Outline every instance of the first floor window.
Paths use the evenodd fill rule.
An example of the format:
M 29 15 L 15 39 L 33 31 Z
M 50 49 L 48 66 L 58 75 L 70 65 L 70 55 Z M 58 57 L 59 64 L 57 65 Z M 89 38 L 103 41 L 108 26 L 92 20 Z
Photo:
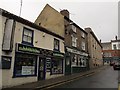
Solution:
M 54 50 L 60 51 L 59 50 L 59 40 L 55 39 L 54 40 Z
M 77 47 L 77 38 L 72 35 L 72 45 L 73 47 Z
M 36 56 L 32 55 L 22 54 L 17 54 L 16 56 L 15 65 L 14 70 L 15 68 L 15 76 L 29 75 L 36 75 L 36 58 L 37 60 Z
M 29 44 L 33 44 L 33 31 L 27 28 L 24 28 L 23 31 L 23 43 Z
M 82 46 L 81 44 L 82 47 L 82 50 L 85 50 L 85 42 L 82 42 Z
M 116 50 L 117 49 L 116 44 L 113 44 L 113 49 Z

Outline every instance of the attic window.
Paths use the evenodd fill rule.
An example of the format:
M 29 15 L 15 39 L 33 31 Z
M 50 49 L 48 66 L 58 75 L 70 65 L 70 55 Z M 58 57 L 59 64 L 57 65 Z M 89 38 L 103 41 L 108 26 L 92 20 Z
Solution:
M 41 25 L 41 23 L 38 24 Z

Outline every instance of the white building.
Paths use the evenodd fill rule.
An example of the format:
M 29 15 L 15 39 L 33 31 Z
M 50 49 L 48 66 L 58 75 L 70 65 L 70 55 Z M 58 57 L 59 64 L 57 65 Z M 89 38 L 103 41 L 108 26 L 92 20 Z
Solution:
M 56 77 L 64 75 L 64 50 L 64 37 L 59 36 L 59 35 L 49 31 L 48 30 L 37 25 L 31 22 L 19 17 L 4 10 L 0 9 L 1 12 L 2 10 L 2 15 L 0 15 L 0 24 L 2 28 L 2 30 L 0 27 L 0 34 L 4 35 L 0 39 L 3 38 L 3 40 L 0 40 L 0 50 L 0 56 L 2 64 L 2 87 L 9 87 L 26 83 L 38 81 L 42 79 L 47 79 Z M 1 51 L 2 48 L 2 53 Z
M 116 40 L 111 40 L 112 50 L 120 50 L 120 40 L 119 38 L 118 40 L 116 35 Z

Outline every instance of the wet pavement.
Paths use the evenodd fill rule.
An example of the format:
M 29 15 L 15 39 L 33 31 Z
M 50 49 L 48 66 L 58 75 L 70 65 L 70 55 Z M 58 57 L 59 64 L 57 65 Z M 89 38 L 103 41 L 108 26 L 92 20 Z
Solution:
M 81 78 L 77 80 L 64 84 L 54 87 L 55 88 L 118 88 L 118 77 L 119 73 L 118 75 L 118 70 L 112 70 L 114 69 L 110 66 L 107 67 L 107 68 L 99 70 L 99 71 L 94 74 L 90 75 L 86 77 Z

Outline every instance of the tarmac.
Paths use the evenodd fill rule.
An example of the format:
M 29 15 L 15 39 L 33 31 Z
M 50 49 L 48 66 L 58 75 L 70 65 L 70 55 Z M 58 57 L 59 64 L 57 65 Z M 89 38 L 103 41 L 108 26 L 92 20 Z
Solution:
M 82 72 L 78 73 L 75 73 L 70 75 L 66 75 L 55 78 L 48 79 L 44 80 L 42 80 L 35 82 L 24 84 L 12 87 L 8 88 L 5 88 L 1 90 L 12 89 L 23 89 L 32 90 L 43 89 L 51 87 L 61 83 L 66 83 L 77 79 L 80 78 L 87 76 L 91 74 L 93 74 L 97 72 L 101 69 L 104 69 L 108 66 L 103 66 L 101 67 L 97 67 L 97 68 Z

